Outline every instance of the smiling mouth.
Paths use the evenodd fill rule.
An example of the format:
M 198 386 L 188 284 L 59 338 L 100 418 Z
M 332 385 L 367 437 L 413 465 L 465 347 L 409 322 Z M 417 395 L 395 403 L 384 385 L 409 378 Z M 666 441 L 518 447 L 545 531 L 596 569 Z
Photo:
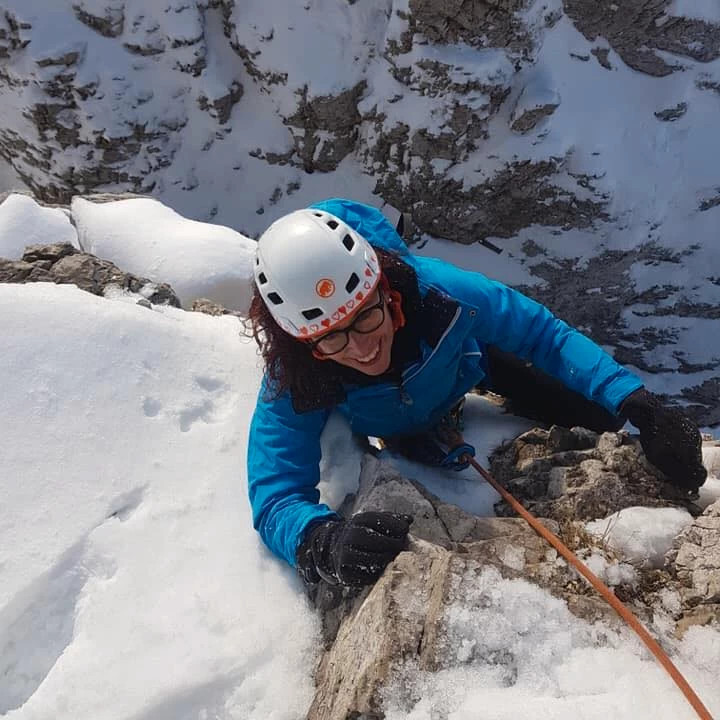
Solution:
M 367 355 L 362 358 L 355 358 L 355 361 L 361 364 L 369 364 L 375 361 L 379 355 L 380 351 L 380 344 L 378 344 L 374 350 Z

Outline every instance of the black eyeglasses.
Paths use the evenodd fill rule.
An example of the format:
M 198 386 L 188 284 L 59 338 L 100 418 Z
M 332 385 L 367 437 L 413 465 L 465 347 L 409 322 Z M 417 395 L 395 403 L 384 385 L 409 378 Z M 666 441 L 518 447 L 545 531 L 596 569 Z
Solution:
M 378 287 L 379 298 L 378 302 L 359 313 L 348 327 L 330 332 L 315 340 L 308 343 L 314 351 L 323 356 L 329 356 L 337 354 L 346 348 L 349 342 L 349 335 L 350 331 L 362 334 L 369 334 L 376 330 L 383 324 L 385 317 L 385 302 L 382 290 Z

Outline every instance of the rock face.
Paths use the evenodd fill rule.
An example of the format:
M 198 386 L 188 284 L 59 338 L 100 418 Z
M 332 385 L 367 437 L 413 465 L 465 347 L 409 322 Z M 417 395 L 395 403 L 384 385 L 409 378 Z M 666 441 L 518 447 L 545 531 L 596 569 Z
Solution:
M 230 142 L 233 108 L 243 103 L 248 85 L 273 99 L 266 112 L 285 127 L 286 144 L 251 148 L 249 154 L 262 162 L 296 167 L 308 172 L 332 172 L 352 153 L 376 183 L 375 192 L 399 208 L 414 208 L 419 230 L 467 243 L 490 236 L 507 237 L 534 224 L 582 228 L 603 217 L 608 199 L 590 189 L 579 174 L 569 171 L 569 156 L 533 151 L 533 160 L 508 160 L 474 180 L 455 178 L 452 169 L 481 149 L 490 136 L 490 124 L 512 96 L 511 128 L 526 134 L 561 104 L 549 76 L 539 89 L 517 78 L 536 62 L 544 38 L 563 16 L 563 10 L 547 11 L 534 0 L 412 0 L 362 12 L 352 4 L 334 31 L 339 43 L 357 48 L 352 60 L 357 69 L 323 88 L 301 67 L 277 67 L 272 48 L 298 41 L 291 33 L 319 26 L 308 5 L 302 27 L 272 25 L 272 15 L 254 17 L 233 0 L 180 2 L 169 0 L 162 8 L 136 7 L 121 0 L 67 0 L 68 29 L 63 43 L 39 43 L 46 19 L 29 14 L 20 2 L 11 2 L 0 21 L 0 91 L 3 101 L 19 109 L 23 121 L 0 127 L 0 151 L 39 198 L 57 203 L 106 185 L 135 192 L 156 192 L 189 144 L 201 152 Z M 681 67 L 662 58 L 661 51 L 707 63 L 720 56 L 720 26 L 699 19 L 668 16 L 668 0 L 564 1 L 564 15 L 592 42 L 605 40 L 631 68 L 653 75 L 665 75 Z M 99 47 L 113 48 L 115 66 L 109 75 L 97 72 Z M 330 63 L 337 60 L 321 33 L 317 37 L 319 57 Z M 187 191 L 197 185 L 198 177 L 192 172 L 172 182 Z M 443 48 L 457 43 L 475 52 L 443 53 Z M 598 57 L 608 68 L 607 48 L 596 47 Z M 271 199 L 293 192 L 278 185 Z M 203 142 L 191 142 L 202 126 Z M 372 87 L 383 85 L 388 93 L 373 92 Z M 506 199 L 508 184 L 516 190 Z
M 357 495 L 345 501 L 345 515 L 371 509 L 389 509 L 414 515 L 411 546 L 391 564 L 376 585 L 359 593 L 334 591 L 327 587 L 315 599 L 323 614 L 326 648 L 316 674 L 317 691 L 307 720 L 345 720 L 352 717 L 383 719 L 383 689 L 404 666 L 433 673 L 473 662 L 473 652 L 480 662 L 488 661 L 490 648 L 468 648 L 466 653 L 448 645 L 454 617 L 473 612 L 491 601 L 492 589 L 502 578 L 525 579 L 564 600 L 572 613 L 587 620 L 621 623 L 613 611 L 522 519 L 507 517 L 478 518 L 442 501 L 369 454 L 364 458 Z M 543 505 L 534 497 L 534 507 L 557 517 L 542 521 L 581 556 L 601 558 L 606 583 L 647 623 L 658 613 L 677 623 L 678 633 L 689 623 L 720 622 L 720 559 L 705 551 L 720 545 L 720 508 L 717 504 L 698 517 L 693 527 L 676 539 L 676 559 L 671 557 L 664 571 L 645 571 L 634 568 L 582 531 L 578 519 L 643 501 L 654 506 L 673 502 L 656 496 L 664 483 L 649 475 L 648 467 L 634 443 L 624 443 L 614 433 L 598 437 L 584 431 L 563 431 L 553 428 L 550 432 L 534 429 L 513 443 L 526 470 L 537 467 L 539 460 L 549 458 L 559 467 L 578 472 Z M 599 473 L 579 469 L 587 462 L 611 465 L 604 478 L 611 488 L 607 502 L 598 498 Z M 505 668 L 512 684 L 512 658 L 495 658 L 496 664 Z M 624 490 L 612 487 L 611 473 L 628 486 Z M 550 443 L 556 454 L 539 454 Z M 569 507 L 577 508 L 578 518 L 569 517 Z M 695 607 L 702 604 L 702 616 Z
M 314 173 L 341 173 L 344 194 L 372 194 L 412 216 L 416 239 L 425 234 L 467 244 L 525 234 L 517 259 L 536 283 L 520 289 L 548 305 L 556 314 L 617 351 L 618 359 L 648 372 L 680 372 L 689 377 L 678 394 L 701 424 L 718 424 L 717 376 L 692 377 L 720 367 L 717 355 L 668 347 L 681 342 L 687 319 L 716 320 L 717 306 L 705 301 L 719 280 L 710 272 L 694 279 L 693 284 L 660 282 L 638 289 L 629 267 L 692 262 L 695 269 L 717 265 L 701 238 L 684 253 L 669 252 L 655 217 L 639 218 L 640 227 L 628 230 L 620 195 L 635 182 L 611 173 L 603 139 L 574 122 L 568 133 L 567 116 L 584 110 L 576 98 L 598 85 L 597 72 L 613 79 L 621 68 L 658 79 L 669 74 L 688 77 L 681 94 L 673 77 L 657 107 L 647 107 L 647 115 L 669 132 L 684 122 L 694 127 L 700 94 L 711 99 L 720 89 L 720 77 L 709 63 L 720 56 L 720 25 L 710 19 L 674 16 L 670 0 L 566 0 L 551 10 L 539 0 L 409 0 L 344 4 L 341 10 L 321 16 L 313 3 L 289 7 L 279 16 L 261 2 L 249 8 L 235 0 L 166 0 L 158 5 L 112 0 L 56 0 L 56 14 L 35 13 L 20 0 L 10 0 L 0 15 L 0 101 L 6 110 L 0 123 L 0 156 L 41 201 L 66 204 L 73 195 L 110 190 L 150 194 L 198 220 L 218 219 L 253 237 L 283 209 L 294 209 L 295 195 Z M 694 213 L 714 212 L 720 201 L 715 186 L 694 186 Z M 574 63 L 587 78 L 570 92 L 562 63 Z M 543 53 L 543 47 L 565 47 L 570 36 L 579 38 L 567 52 Z M 573 233 L 556 258 L 553 236 Z M 605 238 L 621 237 L 615 248 L 602 248 Z M 661 148 L 666 136 L 660 133 L 651 146 Z M 566 250 L 584 242 L 573 259 Z M 633 317 L 651 320 L 628 328 Z M 589 245 L 598 253 L 587 263 Z
M 673 549 L 668 555 L 668 564 L 677 580 L 682 606 L 687 609 L 683 617 L 683 628 L 693 624 L 703 624 L 720 621 L 720 500 L 706 509 L 704 513 L 696 519 L 692 526 L 676 538 Z
M 488 661 L 491 648 L 468 648 L 466 652 L 448 645 L 454 619 L 492 602 L 492 587 L 502 579 L 523 579 L 564 600 L 572 613 L 591 622 L 621 623 L 611 608 L 521 519 L 510 517 L 479 518 L 443 501 L 372 455 L 364 456 L 358 493 L 347 498 L 342 510 L 347 515 L 375 508 L 413 514 L 411 546 L 393 562 L 372 589 L 340 592 L 326 585 L 314 598 L 324 621 L 326 648 L 316 674 L 317 691 L 307 720 L 345 720 L 351 717 L 384 718 L 384 688 L 406 668 L 433 673 L 474 661 Z M 715 551 L 720 545 L 720 501 L 711 506 L 677 537 L 662 571 L 633 567 L 583 530 L 583 518 L 596 518 L 632 505 L 688 505 L 657 477 L 634 439 L 616 433 L 595 434 L 579 428 L 571 431 L 555 427 L 548 431 L 535 428 L 516 439 L 496 455 L 493 466 L 553 532 L 581 557 L 593 556 L 594 566 L 616 593 L 646 624 L 661 616 L 679 635 L 692 624 L 720 623 L 720 558 Z M 492 663 L 505 668 L 512 684 L 512 658 L 495 658 Z M 600 484 L 609 489 L 603 499 Z
M 625 508 L 640 505 L 655 507 L 683 505 L 696 515 L 701 509 L 670 484 L 663 481 L 661 475 L 646 459 L 637 438 L 623 433 L 604 433 L 599 435 L 583 428 L 567 429 L 555 426 L 548 430 L 536 428 L 523 434 L 495 454 L 491 462 L 492 475 L 534 514 L 561 522 L 572 520 L 589 520 L 607 516 Z M 512 515 L 512 511 L 503 501 L 495 510 L 502 515 Z
M 655 76 L 663 76 L 682 69 L 681 63 L 668 63 L 659 51 L 671 52 L 681 57 L 690 57 L 707 63 L 720 56 L 720 27 L 700 19 L 670 16 L 666 13 L 669 3 L 665 0 L 564 0 L 565 11 L 587 39 L 593 41 L 600 37 L 605 38 L 622 59 L 633 69 Z
M 180 302 L 171 287 L 164 283 L 155 283 L 123 271 L 110 262 L 79 251 L 68 243 L 32 245 L 27 248 L 21 260 L 13 261 L 0 258 L 0 282 L 13 283 L 42 282 L 53 282 L 59 284 L 74 284 L 81 289 L 102 296 L 110 286 L 142 295 L 148 303 L 165 304 L 180 307 Z

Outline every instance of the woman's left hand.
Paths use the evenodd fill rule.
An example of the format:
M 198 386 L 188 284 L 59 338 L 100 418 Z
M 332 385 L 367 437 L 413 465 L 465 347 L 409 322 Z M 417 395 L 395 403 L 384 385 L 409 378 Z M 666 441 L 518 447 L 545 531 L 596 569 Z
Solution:
M 657 396 L 642 388 L 629 395 L 621 407 L 621 412 L 640 432 L 640 442 L 647 458 L 651 463 L 665 474 L 672 483 L 689 492 L 696 492 L 705 481 L 707 472 L 702 463 L 702 438 L 699 430 L 694 421 L 678 409 L 666 406 Z

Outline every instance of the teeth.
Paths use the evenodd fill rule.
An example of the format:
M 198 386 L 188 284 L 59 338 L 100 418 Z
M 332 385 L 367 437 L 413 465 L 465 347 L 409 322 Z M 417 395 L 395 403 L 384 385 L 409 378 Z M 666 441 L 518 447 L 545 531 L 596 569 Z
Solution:
M 368 363 L 375 360 L 379 352 L 379 344 L 373 351 L 366 356 L 362 358 L 357 358 L 356 361 L 362 363 Z

